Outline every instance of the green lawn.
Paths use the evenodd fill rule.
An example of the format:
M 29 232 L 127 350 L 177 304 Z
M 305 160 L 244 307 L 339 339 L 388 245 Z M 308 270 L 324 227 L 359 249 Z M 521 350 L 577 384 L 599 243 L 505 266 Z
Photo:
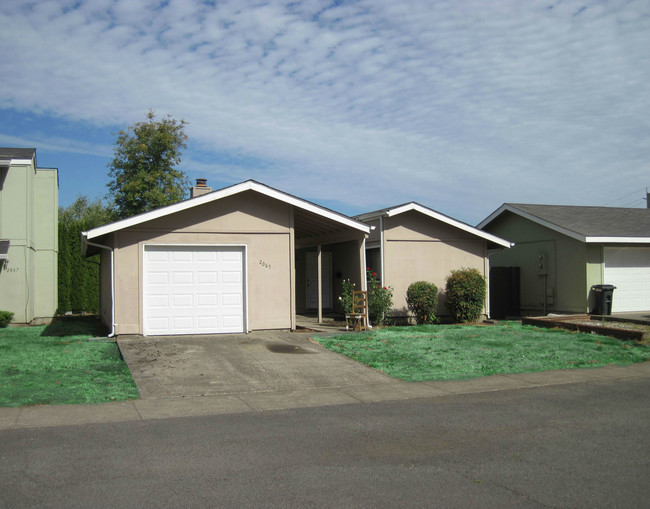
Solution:
M 93 337 L 106 334 L 96 320 L 90 319 L 60 320 L 49 326 L 0 329 L 0 407 L 47 404 L 94 403 L 138 398 L 139 394 L 128 368 L 122 359 L 115 343 L 106 341 L 87 341 Z
M 347 333 L 339 336 L 316 339 L 325 347 L 405 381 L 426 381 L 463 379 L 495 374 L 517 373 L 602 366 L 610 364 L 624 365 L 647 360 L 650 356 L 650 347 L 603 336 L 552 329 L 542 329 L 513 322 L 504 322 L 498 325 L 473 326 L 467 325 L 439 325 L 383 328 L 361 333 Z

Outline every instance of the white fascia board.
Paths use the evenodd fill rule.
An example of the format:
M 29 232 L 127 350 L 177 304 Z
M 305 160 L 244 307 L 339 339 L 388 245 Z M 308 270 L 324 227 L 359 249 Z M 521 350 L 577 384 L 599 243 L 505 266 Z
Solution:
M 511 212 L 524 218 L 547 228 L 558 232 L 581 242 L 586 242 L 586 237 L 576 232 L 559 226 L 522 210 L 507 204 L 504 204 L 479 224 L 476 228 L 483 228 L 504 212 L 507 211 Z
M 251 181 L 252 186 L 251 189 L 294 206 L 326 218 L 340 223 L 368 234 L 370 233 L 370 227 L 366 224 L 334 211 L 330 210 L 297 197 L 285 193 L 256 182 Z
M 10 165 L 31 165 L 33 161 L 33 159 L 11 159 L 10 161 Z
M 414 210 L 442 222 L 450 225 L 494 243 L 502 246 L 508 248 L 512 247 L 512 243 L 506 240 L 476 228 L 457 220 L 416 203 L 412 202 L 387 211 L 388 218 L 408 211 Z
M 586 243 L 599 243 L 622 244 L 650 244 L 650 237 L 586 237 Z
M 162 217 L 244 192 L 248 190 L 252 190 L 299 208 L 327 218 L 363 232 L 369 235 L 369 226 L 335 212 L 253 181 L 249 180 L 236 185 L 182 201 L 174 204 L 112 223 L 84 232 L 87 238 L 91 239 Z

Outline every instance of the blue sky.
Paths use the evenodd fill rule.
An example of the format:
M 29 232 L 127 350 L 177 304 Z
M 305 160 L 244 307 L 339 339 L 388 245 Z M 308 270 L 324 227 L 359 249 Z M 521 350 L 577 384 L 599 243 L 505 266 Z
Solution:
M 176 1 L 103 0 L 46 1 L 4 0 L 0 6 L 0 146 L 36 147 L 39 167 L 59 167 L 60 205 L 67 206 L 79 195 L 97 198 L 106 195 L 107 169 L 117 131 L 145 118 L 148 110 L 186 120 L 190 141 L 180 166 L 192 180 L 203 176 L 214 189 L 251 178 L 350 215 L 414 200 L 474 225 L 504 202 L 644 206 L 645 187 L 650 185 L 650 4 L 644 1 L 394 1 Z

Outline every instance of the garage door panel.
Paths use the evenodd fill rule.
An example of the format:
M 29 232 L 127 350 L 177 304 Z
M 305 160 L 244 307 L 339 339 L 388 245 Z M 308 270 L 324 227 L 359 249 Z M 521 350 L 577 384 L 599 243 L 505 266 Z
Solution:
M 167 272 L 157 271 L 159 272 L 149 272 L 146 278 L 146 282 L 151 285 L 167 285 L 169 282 L 169 273 Z
M 642 247 L 606 247 L 604 251 L 605 266 L 604 271 L 604 283 L 616 286 L 613 296 L 612 312 L 641 311 L 650 310 L 650 248 Z
M 198 295 L 197 300 L 197 305 L 201 307 L 214 307 L 218 305 L 218 296 L 214 294 L 206 294 L 204 295 Z
M 221 273 L 222 277 L 222 283 L 227 284 L 237 284 L 241 283 L 241 273 L 239 272 L 230 271 L 226 272 L 225 271 Z
M 194 302 L 194 294 L 174 294 L 172 298 L 173 305 L 175 308 L 184 307 L 189 307 L 193 306 Z
M 197 283 L 202 286 L 209 285 L 213 285 L 218 283 L 218 272 L 214 271 L 201 271 L 197 273 L 198 279 Z
M 239 308 L 242 304 L 242 296 L 239 294 L 222 294 L 222 305 L 225 306 Z
M 168 294 L 159 294 L 157 295 L 150 295 L 149 300 L 149 306 L 153 308 L 167 308 L 169 305 L 169 298 Z
M 145 247 L 144 332 L 149 335 L 237 332 L 244 332 L 243 263 L 243 248 L 183 246 L 149 246 Z M 164 320 L 162 314 L 169 318 Z

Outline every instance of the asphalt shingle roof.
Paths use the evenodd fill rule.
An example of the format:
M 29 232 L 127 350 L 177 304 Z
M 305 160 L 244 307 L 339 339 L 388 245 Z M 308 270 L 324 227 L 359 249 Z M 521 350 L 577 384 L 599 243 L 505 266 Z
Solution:
M 511 207 L 520 210 L 557 226 L 587 237 L 650 237 L 650 209 L 583 206 L 568 206 L 507 203 Z

